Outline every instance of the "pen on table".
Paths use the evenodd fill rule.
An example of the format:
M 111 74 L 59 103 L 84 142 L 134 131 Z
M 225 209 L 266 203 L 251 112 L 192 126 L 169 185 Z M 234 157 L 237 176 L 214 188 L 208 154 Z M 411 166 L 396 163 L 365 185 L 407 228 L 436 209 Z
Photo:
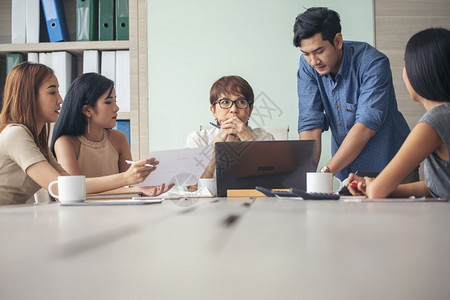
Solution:
M 125 160 L 126 163 L 131 165 L 132 164 L 136 163 L 135 162 L 130 160 Z M 145 163 L 147 164 L 144 164 L 144 166 L 150 167 L 154 167 L 154 165 L 149 164 Z

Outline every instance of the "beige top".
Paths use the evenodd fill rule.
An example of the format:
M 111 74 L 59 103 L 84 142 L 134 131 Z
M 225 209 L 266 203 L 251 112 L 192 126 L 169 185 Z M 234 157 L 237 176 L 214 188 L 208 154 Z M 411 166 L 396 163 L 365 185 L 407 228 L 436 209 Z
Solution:
M 38 147 L 35 143 L 31 132 L 25 125 L 19 124 L 10 124 L 0 134 L 0 205 L 17 204 L 22 204 L 27 202 L 41 187 L 29 177 L 26 173 L 28 167 L 36 163 L 46 160 L 45 156 L 41 153 Z M 50 153 L 49 163 L 59 172 L 65 171 L 57 162 L 53 155 Z
M 78 166 L 82 174 L 83 174 L 87 177 L 97 177 L 116 174 L 119 174 L 119 155 L 111 143 L 109 137 L 108 131 L 105 129 L 103 139 L 99 142 L 94 142 L 87 139 L 83 136 L 77 136 L 78 140 L 81 142 L 79 156 L 77 160 Z

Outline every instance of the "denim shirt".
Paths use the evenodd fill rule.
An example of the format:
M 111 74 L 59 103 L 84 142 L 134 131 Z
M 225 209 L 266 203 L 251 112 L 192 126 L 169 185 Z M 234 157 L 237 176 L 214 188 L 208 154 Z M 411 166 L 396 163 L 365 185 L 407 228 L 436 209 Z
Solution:
M 344 41 L 342 62 L 334 81 L 330 75 L 319 75 L 301 55 L 297 77 L 299 105 L 298 132 L 319 128 L 324 131 L 331 127 L 332 137 L 332 155 L 334 155 L 349 131 L 356 122 L 376 131 L 375 135 L 371 138 L 355 160 L 336 175 L 343 180 L 351 172 L 361 171 L 372 172 L 380 172 L 394 156 L 408 135 L 410 130 L 403 116 L 398 110 L 388 58 L 367 43 Z

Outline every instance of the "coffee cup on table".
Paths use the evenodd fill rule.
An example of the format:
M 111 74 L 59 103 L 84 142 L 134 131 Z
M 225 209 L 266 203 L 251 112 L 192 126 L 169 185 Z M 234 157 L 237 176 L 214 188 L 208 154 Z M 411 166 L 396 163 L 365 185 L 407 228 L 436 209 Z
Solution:
M 307 193 L 335 193 L 339 191 L 342 187 L 342 182 L 336 177 L 331 173 L 311 172 L 307 172 Z M 339 188 L 335 191 L 333 191 L 333 179 L 339 182 Z
M 84 175 L 79 175 L 75 176 L 58 176 L 58 180 L 50 183 L 48 187 L 48 190 L 51 196 L 57 199 L 62 203 L 69 202 L 83 202 L 86 198 L 86 185 L 85 181 L 86 179 Z M 56 183 L 58 187 L 58 192 L 56 195 L 53 191 L 52 188 Z

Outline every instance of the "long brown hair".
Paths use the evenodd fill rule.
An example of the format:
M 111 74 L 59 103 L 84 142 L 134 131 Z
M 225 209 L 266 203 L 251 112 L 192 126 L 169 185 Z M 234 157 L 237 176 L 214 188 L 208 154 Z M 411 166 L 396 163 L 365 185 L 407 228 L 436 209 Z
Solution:
M 43 155 L 48 159 L 49 157 L 48 139 L 50 130 L 50 123 L 45 124 L 41 131 L 38 133 L 37 122 L 37 104 L 39 89 L 43 82 L 55 74 L 52 69 L 42 64 L 23 62 L 12 69 L 6 79 L 4 90 L 3 104 L 0 116 L 0 132 L 4 130 L 8 124 L 24 124 L 31 132 L 35 142 Z

